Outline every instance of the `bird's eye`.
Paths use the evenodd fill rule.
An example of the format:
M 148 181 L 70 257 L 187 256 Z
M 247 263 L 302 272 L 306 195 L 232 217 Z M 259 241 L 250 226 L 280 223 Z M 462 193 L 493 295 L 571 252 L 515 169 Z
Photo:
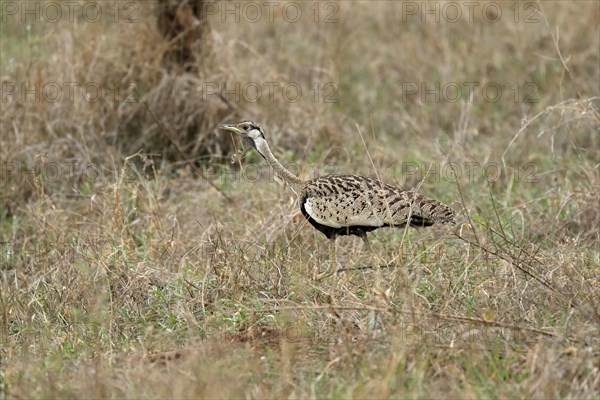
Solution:
M 249 126 L 248 125 L 244 125 L 243 128 L 243 130 L 247 131 L 249 128 Z

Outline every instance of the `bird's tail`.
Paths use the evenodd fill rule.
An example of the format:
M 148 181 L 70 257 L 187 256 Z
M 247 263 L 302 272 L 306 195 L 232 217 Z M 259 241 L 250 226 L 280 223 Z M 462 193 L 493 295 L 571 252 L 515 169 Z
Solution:
M 454 225 L 456 222 L 454 212 L 452 208 L 438 201 L 416 193 L 412 192 L 410 216 L 410 225 L 416 227 L 432 226 L 434 223 L 449 224 Z

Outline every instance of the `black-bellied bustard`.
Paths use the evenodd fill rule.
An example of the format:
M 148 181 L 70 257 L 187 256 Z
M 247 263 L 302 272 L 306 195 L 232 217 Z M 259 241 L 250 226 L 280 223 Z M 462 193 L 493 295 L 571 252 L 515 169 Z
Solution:
M 454 224 L 454 212 L 449 206 L 412 191 L 406 191 L 370 178 L 356 175 L 329 175 L 306 181 L 296 176 L 286 169 L 273 155 L 265 138 L 264 132 L 259 124 L 251 121 L 244 121 L 237 124 L 220 125 L 221 129 L 233 132 L 248 140 L 255 149 L 271 166 L 280 178 L 292 187 L 299 196 L 299 202 L 302 213 L 309 222 L 329 239 L 330 264 L 327 271 L 317 276 L 317 280 L 330 275 L 336 271 L 330 271 L 333 264 L 337 270 L 338 265 L 335 254 L 335 241 L 337 236 L 354 235 L 361 237 L 366 248 L 370 247 L 366 233 L 382 227 L 404 227 L 408 224 L 414 227 L 427 227 L 435 223 Z

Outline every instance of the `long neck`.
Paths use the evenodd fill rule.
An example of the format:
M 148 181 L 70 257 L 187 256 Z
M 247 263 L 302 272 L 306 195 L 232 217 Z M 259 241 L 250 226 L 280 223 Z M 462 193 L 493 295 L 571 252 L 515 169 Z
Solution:
M 272 153 L 269 147 L 267 142 L 263 138 L 259 138 L 254 141 L 256 146 L 256 150 L 267 160 L 277 175 L 281 177 L 286 183 L 294 187 L 295 186 L 303 185 L 305 182 L 285 168 L 275 157 Z

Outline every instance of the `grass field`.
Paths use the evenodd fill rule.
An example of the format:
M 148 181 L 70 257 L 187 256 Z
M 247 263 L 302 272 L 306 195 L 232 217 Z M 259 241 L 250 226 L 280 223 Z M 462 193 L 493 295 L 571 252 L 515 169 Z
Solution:
M 1 4 L 0 223 L 0 398 L 588 398 L 600 398 L 600 96 L 600 3 L 595 1 L 491 2 L 294 1 L 273 3 L 230 2 L 213 4 L 207 13 L 211 29 L 189 70 L 164 66 L 165 55 L 177 40 L 167 41 L 156 29 L 157 2 L 76 3 L 72 19 L 62 3 L 5 1 Z M 261 122 L 276 156 L 304 178 L 334 172 L 359 173 L 418 190 L 455 208 L 458 225 L 406 230 L 381 229 L 370 234 L 374 252 L 364 253 L 360 238 L 338 239 L 338 256 L 345 270 L 319 282 L 312 277 L 327 266 L 326 238 L 304 221 L 295 198 L 252 150 L 241 157 L 242 143 L 215 128 L 220 123 L 243 119 Z

